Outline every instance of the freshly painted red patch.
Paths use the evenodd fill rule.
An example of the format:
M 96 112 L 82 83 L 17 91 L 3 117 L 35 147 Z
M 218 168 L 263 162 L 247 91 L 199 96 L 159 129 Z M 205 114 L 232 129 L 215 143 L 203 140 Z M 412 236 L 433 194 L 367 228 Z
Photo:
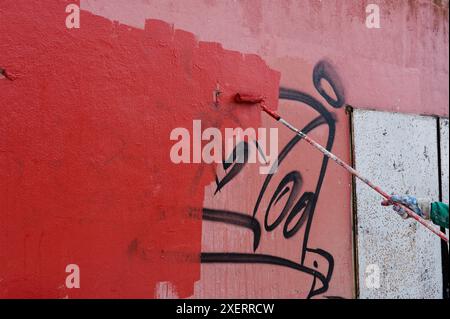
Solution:
M 276 106 L 279 75 L 268 68 L 259 57 L 225 50 L 217 43 L 197 42 L 193 35 L 156 20 L 148 20 L 145 31 L 118 24 L 82 11 L 80 29 L 67 29 L 65 25 L 67 1 L 49 1 L 3 0 L 0 15 L 1 52 L 0 67 L 13 76 L 15 81 L 0 80 L 1 103 L 0 135 L 0 297 L 54 298 L 61 297 L 153 297 L 156 284 L 162 281 L 172 281 L 180 297 L 190 296 L 200 271 L 201 213 L 205 186 L 214 180 L 214 166 L 202 164 L 172 164 L 169 155 L 173 142 L 169 140 L 170 131 L 176 127 L 191 128 L 193 119 L 200 119 L 205 127 L 254 127 L 259 125 L 260 109 L 235 105 L 233 98 L 236 92 L 249 90 L 266 95 L 267 105 Z M 81 276 L 81 289 L 66 289 L 67 264 L 79 264 Z M 219 84 L 221 92 L 218 108 L 214 103 L 213 93 Z

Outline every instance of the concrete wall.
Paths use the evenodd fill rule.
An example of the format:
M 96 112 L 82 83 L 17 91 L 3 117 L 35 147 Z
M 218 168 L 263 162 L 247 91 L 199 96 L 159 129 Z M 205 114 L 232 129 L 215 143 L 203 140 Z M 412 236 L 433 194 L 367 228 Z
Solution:
M 403 221 L 392 209 L 380 206 L 381 196 L 359 181 L 356 182 L 357 232 L 360 298 L 442 298 L 442 274 L 440 240 L 433 234 L 413 221 L 409 220 Z M 408 194 L 431 199 L 437 199 L 439 195 L 437 124 L 436 118 L 372 111 L 354 110 L 354 147 L 356 168 L 377 185 L 389 193 Z M 371 284 L 373 277 L 378 275 L 379 270 L 379 286 Z
M 308 128 L 310 135 L 349 163 L 351 159 L 350 119 L 344 108 L 347 104 L 367 109 L 448 116 L 448 6 L 438 1 L 375 1 L 381 8 L 381 29 L 366 28 L 366 5 L 374 1 L 306 0 L 263 1 L 175 0 L 160 1 L 122 0 L 42 1 L 2 0 L 0 15 L 0 68 L 6 70 L 7 77 L 0 78 L 2 116 L 0 120 L 0 297 L 140 297 L 144 298 L 193 297 L 228 297 L 351 298 L 356 296 L 352 211 L 352 181 L 347 173 L 256 109 L 238 107 L 232 101 L 232 94 L 243 89 L 266 95 L 268 104 L 296 126 Z M 201 120 L 204 127 L 278 128 L 282 162 L 277 173 L 270 177 L 260 174 L 257 165 L 246 165 L 235 174 L 221 165 L 174 165 L 168 156 L 173 143 L 168 139 L 172 128 L 182 127 L 192 131 L 192 120 Z M 80 289 L 67 289 L 65 266 L 72 263 L 80 265 L 83 285 Z M 82 9 L 80 30 L 65 28 L 68 3 L 78 3 Z M 280 185 L 286 191 L 275 207 L 268 204 Z M 265 227 L 265 219 L 274 222 L 286 206 L 285 214 L 276 228 Z M 283 230 L 299 219 L 299 229 L 290 237 Z M 392 189 L 401 190 L 406 186 L 392 183 Z M 213 98 L 218 89 L 222 93 L 218 101 Z M 291 205 L 304 201 L 307 208 Z

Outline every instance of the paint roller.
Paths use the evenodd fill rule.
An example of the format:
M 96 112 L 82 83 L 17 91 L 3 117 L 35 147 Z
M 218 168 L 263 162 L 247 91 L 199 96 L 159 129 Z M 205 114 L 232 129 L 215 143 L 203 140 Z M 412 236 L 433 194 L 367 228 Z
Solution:
M 293 126 L 274 111 L 268 108 L 265 104 L 265 98 L 262 96 L 254 95 L 246 93 L 237 93 L 234 98 L 235 102 L 238 104 L 245 104 L 250 106 L 258 105 L 263 111 L 276 120 L 298 135 L 304 140 L 322 153 L 345 169 L 351 174 L 363 182 L 389 201 L 393 203 L 393 205 L 402 207 L 407 213 L 411 217 L 424 226 L 443 240 L 447 242 L 449 241 L 448 237 L 444 233 L 437 229 L 412 210 L 407 206 L 399 203 L 394 203 L 391 198 L 391 196 L 358 172 L 352 167 L 305 134 L 305 133 Z

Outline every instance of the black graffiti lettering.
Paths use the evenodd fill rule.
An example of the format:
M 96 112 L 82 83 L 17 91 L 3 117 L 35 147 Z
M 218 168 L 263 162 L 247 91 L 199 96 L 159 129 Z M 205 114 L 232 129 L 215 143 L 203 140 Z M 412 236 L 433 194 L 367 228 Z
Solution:
M 311 192 L 307 192 L 302 195 L 287 218 L 286 222 L 283 229 L 283 234 L 285 238 L 289 238 L 295 235 L 300 229 L 308 217 L 309 215 L 311 205 L 310 204 L 315 194 Z M 289 229 L 290 224 L 293 223 L 295 217 L 303 211 L 298 220 L 293 227 Z
M 227 159 L 223 161 L 222 165 L 224 170 L 227 171 L 232 165 L 232 167 L 222 180 L 219 180 L 216 174 L 216 183 L 217 187 L 215 191 L 215 194 L 220 191 L 223 187 L 239 174 L 239 173 L 244 167 L 248 161 L 250 150 L 247 141 L 243 141 L 238 143 L 230 155 Z
M 265 164 L 269 163 L 268 162 L 263 150 L 259 144 L 257 140 L 253 141 L 255 142 L 256 150 L 257 148 L 258 152 L 262 158 Z
M 339 77 L 330 63 L 323 60 L 317 63 L 313 71 L 313 82 L 316 89 L 327 102 L 332 106 L 336 108 L 341 108 L 344 104 L 344 90 L 339 79 Z M 325 90 L 322 86 L 321 82 L 323 79 L 327 81 L 333 89 L 336 99 L 333 99 Z
M 300 173 L 297 171 L 293 171 L 285 176 L 278 186 L 276 190 L 271 199 L 266 211 L 264 222 L 265 229 L 268 231 L 272 231 L 281 223 L 288 211 L 292 206 L 296 197 L 300 190 L 302 182 Z M 269 224 L 269 214 L 273 204 L 278 202 L 286 193 L 290 192 L 289 196 L 284 206 L 282 211 L 273 223 Z M 286 185 L 293 183 L 291 188 Z

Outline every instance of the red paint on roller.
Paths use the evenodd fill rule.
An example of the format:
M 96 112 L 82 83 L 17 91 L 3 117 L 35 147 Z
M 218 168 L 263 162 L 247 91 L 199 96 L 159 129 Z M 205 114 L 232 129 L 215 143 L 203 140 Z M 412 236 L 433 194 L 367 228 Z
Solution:
M 265 98 L 261 96 L 249 94 L 238 93 L 235 95 L 235 99 L 236 103 L 243 104 L 259 104 L 259 105 L 264 112 L 265 112 L 273 118 L 278 121 L 280 120 L 280 116 L 275 112 L 265 106 Z
M 169 151 L 175 142 L 169 140 L 171 130 L 177 127 L 192 128 L 192 119 L 200 119 L 205 127 L 258 127 L 261 113 L 257 108 L 238 108 L 232 103 L 234 93 L 246 86 L 267 94 L 267 101 L 273 105 L 277 104 L 279 75 L 267 67 L 259 57 L 225 50 L 217 43 L 197 42 L 193 35 L 160 21 L 148 20 L 145 30 L 131 28 L 82 11 L 80 29 L 66 29 L 65 22 L 67 1 L 51 1 L 3 0 L 0 12 L 0 34 L 7 35 L 0 43 L 0 66 L 12 74 L 21 74 L 15 81 L 0 81 L 1 103 L 0 134 L 0 298 L 110 298 L 154 297 L 157 282 L 171 282 L 180 298 L 193 295 L 194 283 L 200 279 L 201 217 L 205 186 L 214 181 L 215 166 L 203 164 L 172 164 Z M 81 289 L 68 289 L 65 285 L 67 264 L 76 264 L 80 267 Z M 218 108 L 213 105 L 212 94 L 218 83 L 221 89 L 221 102 Z
M 261 103 L 264 101 L 264 97 L 250 94 L 242 93 L 238 93 L 235 95 L 235 99 L 236 103 L 245 104 L 252 104 Z

